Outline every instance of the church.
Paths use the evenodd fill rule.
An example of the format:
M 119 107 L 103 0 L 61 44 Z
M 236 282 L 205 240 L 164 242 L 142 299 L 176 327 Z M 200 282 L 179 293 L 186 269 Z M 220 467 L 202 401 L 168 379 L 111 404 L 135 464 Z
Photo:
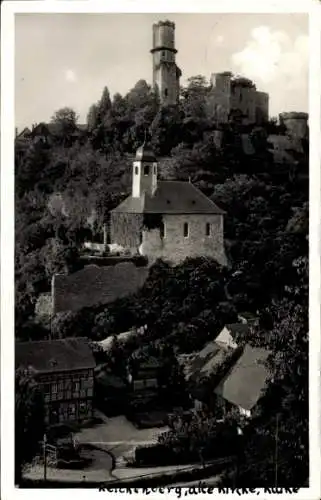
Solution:
M 181 263 L 186 257 L 212 257 L 222 265 L 226 265 L 226 258 L 224 248 L 224 212 L 190 182 L 176 181 L 158 181 L 158 162 L 152 151 L 143 144 L 137 151 L 133 162 L 132 179 L 132 193 L 110 213 L 110 232 L 111 242 L 120 245 L 130 251 L 132 255 L 139 254 L 147 257 L 151 265 L 158 257 L 175 265 Z

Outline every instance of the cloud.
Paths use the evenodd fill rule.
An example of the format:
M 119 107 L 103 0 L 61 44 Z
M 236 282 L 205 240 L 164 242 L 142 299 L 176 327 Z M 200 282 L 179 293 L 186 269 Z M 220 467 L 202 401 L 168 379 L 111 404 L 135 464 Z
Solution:
M 73 83 L 77 81 L 77 76 L 75 72 L 73 70 L 69 69 L 67 71 L 66 69 L 64 74 L 65 76 L 65 80 L 68 82 Z
M 283 79 L 288 86 L 296 86 L 303 82 L 303 80 L 307 80 L 308 64 L 308 36 L 302 34 L 293 40 L 284 31 L 272 31 L 268 26 L 261 26 L 252 30 L 251 37 L 246 44 L 243 50 L 232 55 L 232 63 L 236 71 L 256 81 L 260 81 L 264 83 L 272 83 Z

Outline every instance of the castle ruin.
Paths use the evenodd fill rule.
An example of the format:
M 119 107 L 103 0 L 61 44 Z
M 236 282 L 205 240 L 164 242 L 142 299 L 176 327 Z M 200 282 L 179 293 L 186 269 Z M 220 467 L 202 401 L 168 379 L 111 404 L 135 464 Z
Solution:
M 156 90 L 159 96 L 162 105 L 174 105 L 178 103 L 179 97 L 179 80 L 182 73 L 176 64 L 175 60 L 177 51 L 175 47 L 175 23 L 168 21 L 161 21 L 153 25 L 153 47 L 151 51 L 153 58 L 153 86 Z

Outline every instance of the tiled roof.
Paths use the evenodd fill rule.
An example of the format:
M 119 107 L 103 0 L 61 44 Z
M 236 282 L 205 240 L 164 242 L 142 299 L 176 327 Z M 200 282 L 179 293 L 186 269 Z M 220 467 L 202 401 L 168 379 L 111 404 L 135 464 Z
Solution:
M 246 410 L 251 410 L 260 399 L 267 384 L 270 373 L 266 365 L 266 362 L 270 352 L 264 349 L 246 345 L 242 354 L 216 388 L 214 392 L 233 404 L 238 406 Z
M 140 213 L 178 214 L 224 214 L 225 212 L 218 207 L 213 202 L 191 183 L 179 181 L 158 181 L 156 191 L 152 197 L 146 193 L 142 197 L 138 198 L 128 197 L 111 212 Z
M 33 367 L 36 371 L 41 373 L 67 371 L 90 368 L 94 368 L 95 362 L 92 352 L 87 339 L 78 337 L 80 338 L 68 338 L 60 340 L 35 341 L 23 342 L 16 342 L 15 353 L 15 361 L 16 367 L 26 368 Z
M 188 356 L 183 355 L 179 357 L 180 364 L 183 365 L 184 373 L 186 380 L 189 381 L 197 382 L 204 378 L 208 377 L 216 371 L 216 369 L 223 365 L 228 357 L 233 354 L 233 349 L 220 345 L 214 341 L 211 341 L 198 353 Z

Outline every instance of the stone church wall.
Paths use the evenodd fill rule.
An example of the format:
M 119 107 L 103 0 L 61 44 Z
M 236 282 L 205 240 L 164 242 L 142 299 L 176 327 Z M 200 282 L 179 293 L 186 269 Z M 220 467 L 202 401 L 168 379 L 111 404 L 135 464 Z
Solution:
M 110 220 L 110 230 L 111 242 L 120 245 L 125 248 L 131 249 L 135 253 L 141 243 L 140 236 L 142 232 L 143 222 L 143 215 L 141 214 L 130 213 L 112 212 Z
M 223 229 L 223 216 L 211 214 L 207 215 L 200 214 L 174 215 L 167 214 L 163 216 L 164 230 L 164 237 L 161 239 L 160 229 L 156 228 L 148 231 L 143 231 L 143 241 L 140 250 L 141 254 L 148 256 L 149 264 L 158 258 L 162 258 L 168 260 L 174 264 L 178 264 L 188 257 L 207 256 L 215 259 L 221 264 L 225 266 L 227 262 L 224 250 Z M 184 224 L 187 223 L 189 233 L 188 237 L 184 237 Z M 209 236 L 206 235 L 206 224 L 209 223 L 211 231 Z
M 90 307 L 109 303 L 126 296 L 134 293 L 143 286 L 148 274 L 148 267 L 137 267 L 132 263 L 127 262 L 111 266 L 100 267 L 93 265 L 88 266 L 79 271 L 69 275 L 54 275 L 52 281 L 52 298 L 53 314 L 65 311 L 76 311 L 86 307 Z

